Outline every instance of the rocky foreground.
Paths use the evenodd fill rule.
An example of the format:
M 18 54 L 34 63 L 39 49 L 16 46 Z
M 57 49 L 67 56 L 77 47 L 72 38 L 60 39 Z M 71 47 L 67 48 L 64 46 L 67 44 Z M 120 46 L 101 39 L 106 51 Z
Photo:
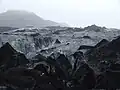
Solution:
M 1 37 L 0 60 L 0 83 L 1 89 L 6 90 L 75 90 L 102 89 L 119 89 L 120 87 L 120 39 L 119 35 L 120 31 L 118 30 L 108 31 L 110 30 L 104 27 L 103 28 L 92 25 L 94 26 L 87 27 L 83 29 L 77 28 L 63 28 L 59 30 L 52 27 L 51 26 L 47 32 L 44 28 L 44 31 L 43 29 L 39 31 L 31 29 L 31 31 L 26 31 L 26 29 L 14 30 L 5 32 L 1 32 Z M 8 35 L 8 38 L 6 39 L 3 38 Z M 36 54 L 32 55 L 28 52 L 34 53 Z M 22 44 L 21 41 L 26 41 Z M 17 38 L 20 37 L 19 41 Z M 28 47 L 29 44 L 29 49 Z

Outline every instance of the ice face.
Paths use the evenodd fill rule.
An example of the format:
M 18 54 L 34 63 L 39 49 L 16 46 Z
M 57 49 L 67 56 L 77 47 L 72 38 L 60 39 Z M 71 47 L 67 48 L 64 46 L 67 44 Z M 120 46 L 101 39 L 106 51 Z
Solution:
M 44 55 L 49 55 L 53 52 L 61 52 L 66 54 L 70 54 L 76 51 L 80 46 L 81 45 L 89 45 L 93 46 L 99 42 L 100 40 L 104 39 L 111 40 L 115 37 L 119 36 L 120 34 L 120 30 L 108 29 L 101 30 L 97 32 L 93 30 L 76 30 L 73 28 L 67 29 L 69 28 L 63 28 L 61 27 L 57 28 L 51 27 L 53 28 L 44 28 L 40 29 L 34 28 L 23 28 L 9 31 L 3 32 L 0 35 L 0 45 L 1 47 L 4 43 L 8 42 L 18 51 L 22 52 L 26 55 L 33 55 L 33 56 L 37 53 L 42 53 Z M 57 44 L 55 42 L 57 38 L 61 43 Z

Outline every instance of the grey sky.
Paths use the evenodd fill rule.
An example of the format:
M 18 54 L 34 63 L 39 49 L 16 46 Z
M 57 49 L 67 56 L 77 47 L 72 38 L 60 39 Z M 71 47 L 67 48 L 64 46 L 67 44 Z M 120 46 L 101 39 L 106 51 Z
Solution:
M 120 28 L 120 0 L 2 0 L 2 3 L 1 0 L 0 1 L 0 12 L 2 12 L 10 9 L 14 9 L 25 10 L 30 11 L 35 13 L 41 17 L 45 19 L 52 20 L 58 22 L 64 22 L 72 26 L 77 26 L 81 27 L 93 24 L 110 27 L 115 28 Z

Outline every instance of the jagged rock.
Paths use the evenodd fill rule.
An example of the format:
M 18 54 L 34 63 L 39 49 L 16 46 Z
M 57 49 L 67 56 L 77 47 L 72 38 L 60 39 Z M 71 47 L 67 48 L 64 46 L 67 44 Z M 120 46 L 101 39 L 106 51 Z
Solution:
M 79 59 L 79 60 L 83 59 L 84 55 L 83 56 L 83 52 L 79 51 L 76 51 L 73 55 L 75 59 Z
M 87 57 L 89 57 L 90 60 L 90 57 L 89 56 L 94 56 L 94 54 L 96 54 L 96 58 L 98 53 L 98 56 L 99 56 L 99 54 L 101 54 L 101 52 L 100 51 L 102 51 L 102 49 L 98 49 L 103 46 L 103 47 L 110 42 L 109 41 L 105 39 L 101 40 L 99 43 L 96 44 L 95 46 L 87 46 L 87 45 L 83 45 L 79 47 L 78 50 L 87 49 L 87 52 L 85 54 Z M 109 52 L 111 52 L 112 53 L 111 55 L 113 56 L 114 53 L 112 53 L 112 51 L 109 50 Z M 106 53 L 107 54 L 108 52 L 106 51 L 107 49 L 104 50 Z M 92 59 L 95 59 L 95 58 L 92 58 Z M 105 55 L 108 56 L 108 55 Z M 99 51 L 99 50 L 101 50 Z M 115 55 L 117 55 L 115 54 Z M 97 53 L 96 53 L 97 52 Z M 103 54 L 103 53 L 102 54 Z M 98 58 L 99 58 L 99 57 Z
M 8 43 L 4 44 L 0 49 L 0 65 L 2 65 L 6 63 L 11 60 L 11 57 L 16 53 L 18 52 Z
M 82 80 L 81 81 L 81 87 L 84 89 L 91 89 L 95 87 L 96 82 L 96 78 L 94 70 L 90 67 L 89 66 L 88 64 L 84 64 L 80 67 L 86 70 L 86 73 L 84 75 Z
M 24 54 L 18 52 L 8 43 L 4 44 L 0 49 L 0 56 L 1 60 L 0 65 L 4 65 L 3 66 L 2 68 L 7 69 L 14 67 L 20 66 L 24 66 L 29 63 L 29 61 L 25 56 Z
M 87 53 L 90 53 L 94 51 L 94 49 L 101 47 L 109 43 L 109 41 L 105 39 L 102 39 L 101 41 L 96 44 L 92 49 L 91 47 L 91 51 L 90 49 Z
M 115 65 L 115 63 L 113 66 L 113 64 L 107 69 L 106 70 L 106 71 L 100 74 L 102 75 L 100 75 L 101 77 L 98 81 L 96 85 L 96 89 L 102 89 L 100 88 L 105 89 L 114 89 L 112 88 L 116 89 L 120 88 L 120 77 L 119 79 L 120 73 L 120 67 L 119 69 L 120 66 L 119 65 Z
M 120 39 L 118 38 L 110 42 L 108 42 L 108 41 L 104 39 L 101 41 L 96 45 L 95 44 L 95 48 L 91 50 L 86 53 L 88 55 L 88 59 L 91 60 L 98 62 L 102 60 L 109 60 L 107 61 L 112 60 L 114 60 L 111 62 L 115 62 L 119 59 L 117 59 L 119 50 L 119 46 L 118 45 L 120 44 L 119 41 Z
M 78 89 L 82 89 L 86 90 L 94 88 L 96 83 L 96 78 L 94 70 L 85 62 L 79 62 L 82 64 L 79 65 L 79 69 L 77 66 L 77 69 L 74 73 L 73 75 L 75 76 L 73 76 L 75 80 L 78 80 L 76 81 L 80 84 L 75 84 L 75 83 L 72 85 L 78 85 L 76 86 L 80 88 Z
M 83 61 L 84 57 L 83 52 L 79 51 L 76 51 L 73 55 L 72 53 L 73 59 L 71 62 L 73 68 L 72 73 L 76 71 L 77 68 L 81 66 L 82 63 L 84 63 L 84 59 Z M 79 72 L 80 67 L 78 70 Z
M 95 47 L 93 46 L 81 45 L 78 49 L 78 50 L 87 49 L 93 49 Z
M 107 43 L 100 47 L 99 48 L 100 51 L 108 51 L 106 50 L 111 51 L 115 53 L 120 53 L 120 47 L 119 49 L 120 41 L 120 37 L 118 37 L 118 38 L 111 41 L 112 42 Z
M 99 79 L 98 77 L 97 80 L 96 89 L 102 89 L 100 88 L 105 89 L 114 89 L 112 88 L 116 89 L 120 88 L 120 77 L 119 79 L 120 73 L 120 64 L 118 63 L 109 63 L 108 65 L 108 62 L 106 66 L 107 68 L 106 69 L 102 71 L 103 72 L 99 75 Z
M 68 68 L 71 68 L 72 67 L 68 59 L 64 54 L 60 54 L 60 55 L 56 60 L 59 64 L 64 66 Z
M 105 46 L 107 47 L 107 48 L 112 50 L 116 52 L 119 52 L 120 54 L 120 46 L 119 48 L 120 44 L 120 37 L 118 37 L 118 38 L 113 40 Z
M 61 42 L 57 39 L 56 38 L 55 44 L 61 44 Z
M 24 66 L 29 63 L 29 61 L 24 54 L 20 53 L 19 53 L 15 54 L 15 55 L 11 57 L 11 62 L 10 60 L 7 64 L 6 62 L 6 68 L 10 68 L 20 66 Z
M 100 47 L 108 43 L 109 43 L 109 41 L 105 39 L 103 39 L 93 47 L 96 47 L 94 48 Z

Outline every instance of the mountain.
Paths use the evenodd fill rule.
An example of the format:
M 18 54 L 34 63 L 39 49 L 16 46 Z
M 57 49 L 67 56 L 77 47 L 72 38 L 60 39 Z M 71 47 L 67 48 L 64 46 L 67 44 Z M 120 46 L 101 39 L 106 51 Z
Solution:
M 3 26 L 1 27 L 5 26 L 10 27 L 25 28 L 27 26 L 33 26 L 38 28 L 42 27 L 51 26 L 66 26 L 66 24 L 64 24 L 64 25 L 53 21 L 47 20 L 45 20 L 38 16 L 32 12 L 23 11 L 15 10 L 10 10 L 3 13 L 0 13 L 0 26 Z

